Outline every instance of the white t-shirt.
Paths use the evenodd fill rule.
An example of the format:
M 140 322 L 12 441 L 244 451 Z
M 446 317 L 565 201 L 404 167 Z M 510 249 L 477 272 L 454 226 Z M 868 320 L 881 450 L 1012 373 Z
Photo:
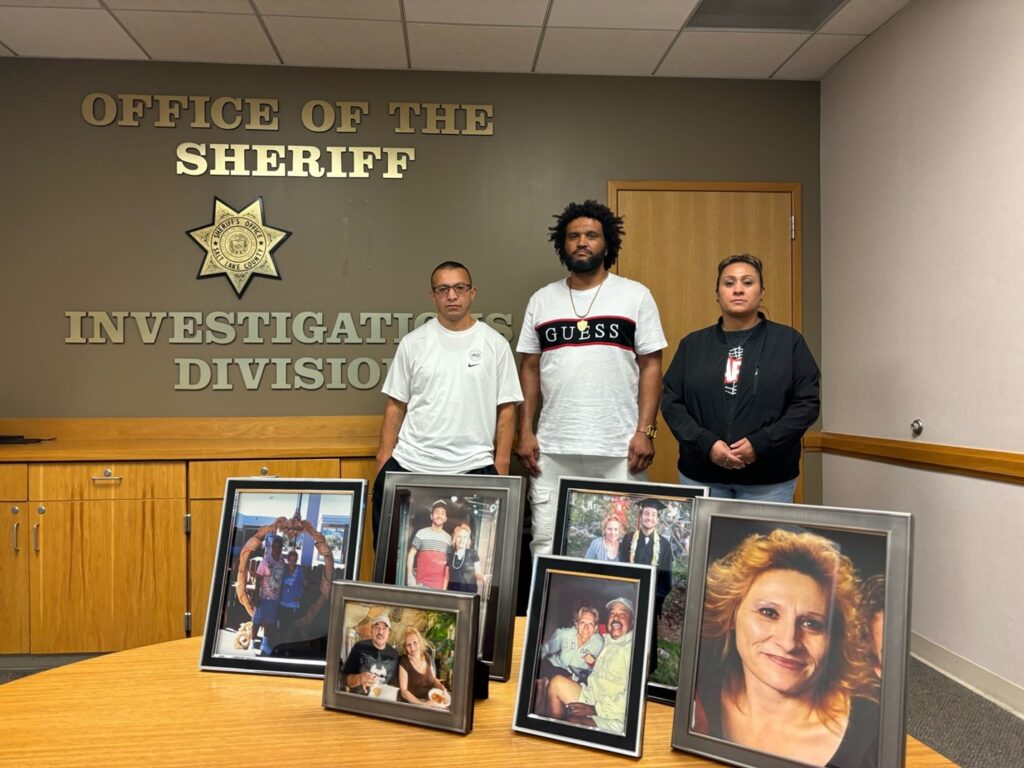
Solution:
M 435 320 L 430 320 L 404 337 L 400 343 L 382 390 L 387 395 L 408 405 L 393 455 L 402 467 L 415 472 L 460 473 L 492 464 L 498 405 L 523 401 L 510 344 L 497 332 L 479 320 L 465 331 L 450 331 Z
M 537 432 L 541 453 L 627 457 L 629 443 L 637 428 L 639 368 L 635 356 L 653 353 L 667 346 L 657 307 L 649 290 L 641 283 L 609 273 L 601 286 L 585 291 L 573 291 L 572 299 L 578 312 L 586 311 L 587 329 L 580 331 L 565 278 L 541 288 L 529 300 L 516 351 L 540 355 L 540 377 L 542 404 Z

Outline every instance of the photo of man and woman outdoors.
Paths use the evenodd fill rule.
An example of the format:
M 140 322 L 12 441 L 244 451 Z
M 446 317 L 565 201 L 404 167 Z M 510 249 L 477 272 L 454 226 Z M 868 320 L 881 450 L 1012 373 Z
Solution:
M 345 605 L 338 691 L 449 712 L 452 704 L 452 681 L 455 667 L 456 627 L 457 614 L 449 612 L 347 601 Z
M 876 534 L 715 517 L 710 533 L 690 731 L 808 765 L 842 768 L 874 768 L 881 764 L 879 754 L 880 712 L 879 704 L 884 654 L 882 643 L 885 595 L 886 536 Z M 755 713 L 771 712 L 772 727 L 752 719 Z
M 295 662 L 325 659 L 331 582 L 347 576 L 347 549 L 337 540 L 346 541 L 359 497 L 348 491 L 325 491 L 310 492 L 247 488 L 234 494 L 225 579 L 211 594 L 220 596 L 220 605 L 211 605 L 210 617 L 216 617 L 216 636 L 212 654 L 217 657 L 263 661 Z
M 693 496 L 704 495 L 703 487 L 688 488 L 647 483 L 605 482 L 579 478 L 562 478 L 555 538 L 555 551 L 561 554 L 593 560 L 649 564 L 655 567 L 655 608 L 654 651 L 649 679 L 653 697 L 674 702 L 678 674 L 693 516 Z
M 500 553 L 497 546 L 500 522 L 507 511 L 502 507 L 506 495 L 499 493 L 469 492 L 439 487 L 414 485 L 396 488 L 389 524 L 381 534 L 388 540 L 378 544 L 378 559 L 384 545 L 386 563 L 375 564 L 375 580 L 388 584 L 480 595 L 480 647 L 482 658 L 489 661 L 494 655 L 498 584 L 495 575 L 499 568 Z

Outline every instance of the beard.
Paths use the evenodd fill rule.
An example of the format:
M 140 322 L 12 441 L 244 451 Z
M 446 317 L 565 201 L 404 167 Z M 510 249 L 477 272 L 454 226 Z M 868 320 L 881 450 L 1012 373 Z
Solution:
M 569 271 L 576 273 L 585 273 L 592 272 L 603 265 L 606 249 L 602 249 L 599 253 L 594 253 L 587 257 L 576 257 L 572 255 L 567 255 L 563 260 Z

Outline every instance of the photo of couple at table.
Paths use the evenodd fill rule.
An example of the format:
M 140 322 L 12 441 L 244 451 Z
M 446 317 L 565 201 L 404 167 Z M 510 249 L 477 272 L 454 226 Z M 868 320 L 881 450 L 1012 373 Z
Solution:
M 345 607 L 344 629 L 345 645 L 340 663 L 339 691 L 448 711 L 451 705 L 450 689 L 455 639 L 455 616 L 451 613 L 361 603 L 350 600 Z

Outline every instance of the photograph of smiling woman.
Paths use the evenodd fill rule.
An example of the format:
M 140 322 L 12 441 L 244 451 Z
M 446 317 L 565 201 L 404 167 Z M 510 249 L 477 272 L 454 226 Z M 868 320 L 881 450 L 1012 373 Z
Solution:
M 853 564 L 833 541 L 813 533 L 776 529 L 767 534 L 753 534 L 708 567 L 702 624 L 692 731 L 807 764 L 840 768 L 871 768 L 877 764 L 880 713 L 878 703 L 879 681 L 874 669 L 861 609 L 861 585 Z

